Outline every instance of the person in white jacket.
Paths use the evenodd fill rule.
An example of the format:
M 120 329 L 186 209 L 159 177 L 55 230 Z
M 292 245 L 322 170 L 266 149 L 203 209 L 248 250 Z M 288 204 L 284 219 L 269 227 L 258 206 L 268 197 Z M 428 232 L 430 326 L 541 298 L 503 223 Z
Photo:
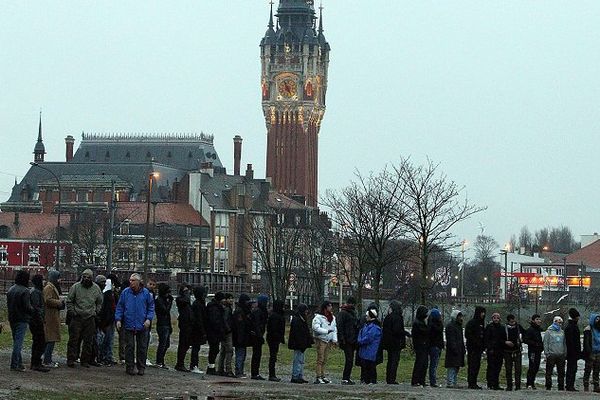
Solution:
M 335 317 L 332 312 L 333 307 L 330 301 L 325 301 L 321 306 L 320 310 L 313 319 L 312 324 L 312 328 L 317 352 L 316 369 L 316 377 L 315 384 L 325 384 L 330 383 L 330 380 L 325 377 L 325 366 L 329 349 L 333 346 L 337 345 L 337 330 Z

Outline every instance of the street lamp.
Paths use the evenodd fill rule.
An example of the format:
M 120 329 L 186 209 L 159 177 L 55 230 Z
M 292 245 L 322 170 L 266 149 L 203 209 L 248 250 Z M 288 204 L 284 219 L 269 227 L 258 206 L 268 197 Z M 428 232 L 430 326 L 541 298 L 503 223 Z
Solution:
M 504 289 L 504 297 L 505 301 L 508 300 L 508 292 L 507 294 L 508 288 L 508 279 L 507 262 L 508 246 L 504 249 L 500 250 L 500 255 L 502 256 L 503 254 L 504 258 L 504 284 L 505 282 Z
M 30 166 L 37 167 L 48 172 L 53 176 L 57 183 L 58 187 L 58 198 L 57 221 L 56 242 L 55 261 L 55 269 L 59 272 L 59 260 L 60 246 L 61 212 L 61 193 L 62 193 L 60 181 L 58 177 L 54 172 L 38 163 L 34 162 L 30 162 Z
M 459 271 L 460 271 L 460 295 L 462 299 L 464 296 L 464 272 L 465 264 L 464 266 L 465 260 L 465 248 L 468 243 L 466 239 L 462 239 L 464 240 L 461 243 L 461 248 L 462 258 Z
M 147 209 L 145 231 L 144 258 L 144 263 L 143 278 L 144 282 L 147 282 L 148 266 L 149 259 L 148 255 L 149 243 L 149 236 L 150 214 L 151 196 L 152 194 L 153 178 L 159 178 L 159 172 L 150 172 L 149 177 L 147 196 Z

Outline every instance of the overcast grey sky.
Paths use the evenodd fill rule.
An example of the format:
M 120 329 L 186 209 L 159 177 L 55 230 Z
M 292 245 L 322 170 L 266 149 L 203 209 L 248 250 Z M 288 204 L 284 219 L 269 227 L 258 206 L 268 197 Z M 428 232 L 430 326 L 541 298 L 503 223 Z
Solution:
M 332 47 L 326 113 L 320 134 L 320 192 L 347 184 L 356 168 L 364 172 L 378 170 L 406 155 L 421 163 L 429 156 L 450 178 L 465 186 L 470 200 L 489 209 L 458 227 L 455 234 L 472 242 L 479 231 L 479 223 L 502 244 L 525 224 L 532 230 L 545 226 L 568 225 L 577 236 L 600 230 L 595 172 L 599 149 L 600 61 L 600 1 L 475 1 L 323 0 L 325 34 Z M 232 170 L 232 137 L 239 133 L 244 139 L 242 163 L 254 163 L 258 176 L 264 176 L 266 131 L 261 109 L 259 43 L 267 27 L 268 0 L 229 0 L 92 2 L 78 1 L 2 1 L 0 7 L 0 134 L 2 138 L 0 173 L 0 197 L 6 201 L 16 174 L 19 178 L 28 170 L 37 133 L 38 113 L 42 107 L 47 160 L 64 160 L 64 136 L 75 135 L 78 145 L 81 132 L 204 132 L 213 134 L 222 162 Z

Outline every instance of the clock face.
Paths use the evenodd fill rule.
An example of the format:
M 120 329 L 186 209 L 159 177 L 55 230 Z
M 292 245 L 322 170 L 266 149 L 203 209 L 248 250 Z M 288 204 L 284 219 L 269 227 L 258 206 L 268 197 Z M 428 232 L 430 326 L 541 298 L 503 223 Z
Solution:
M 291 98 L 297 95 L 297 85 L 295 81 L 291 79 L 288 78 L 281 81 L 280 81 L 278 89 L 281 96 L 287 98 Z

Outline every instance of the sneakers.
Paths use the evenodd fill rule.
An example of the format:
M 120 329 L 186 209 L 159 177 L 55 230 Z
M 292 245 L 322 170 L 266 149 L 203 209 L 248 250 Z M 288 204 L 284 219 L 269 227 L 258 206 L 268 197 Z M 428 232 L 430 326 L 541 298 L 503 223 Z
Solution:
M 235 375 L 235 378 L 240 379 L 247 379 L 247 375 L 243 373 L 240 373 Z
M 153 367 L 154 365 L 150 360 L 146 360 L 146 366 L 149 367 Z
M 206 371 L 206 374 L 209 375 L 217 375 L 217 372 L 215 368 L 213 367 L 208 367 Z
M 42 363 L 43 366 L 47 368 L 57 368 L 59 367 L 59 363 L 57 362 L 53 362 L 49 363 Z
M 345 380 L 345 379 L 341 381 L 341 384 L 344 385 L 355 385 L 355 382 L 350 379 Z
M 16 367 L 11 367 L 10 370 L 16 372 L 25 372 L 26 370 L 27 369 L 23 366 L 20 366 Z
M 190 370 L 182 366 L 177 366 L 176 364 L 175 369 L 176 371 L 185 372 L 190 372 Z
M 236 378 L 236 376 L 233 372 L 229 371 L 230 372 L 225 372 L 223 375 L 223 377 L 234 378 Z
M 290 382 L 292 383 L 301 384 L 305 383 L 306 382 L 302 379 L 294 378 L 292 378 Z
M 192 369 L 191 370 L 192 373 L 197 374 L 204 374 L 204 371 L 200 370 L 197 366 Z
M 126 373 L 129 375 L 134 376 L 132 375 L 136 375 L 136 374 L 134 369 L 128 369 L 130 368 L 126 369 Z
M 324 382 L 326 384 L 332 383 L 331 382 L 328 378 L 324 377 L 321 377 L 321 378 Z
M 50 371 L 50 368 L 45 367 L 41 365 L 37 365 L 39 366 L 32 366 L 31 368 L 33 371 L 42 372 L 46 373 Z
M 317 377 L 314 382 L 314 384 L 326 384 L 325 380 L 323 378 L 319 377 Z
M 256 376 L 251 376 L 252 381 L 253 380 L 258 380 L 263 381 L 266 379 L 264 378 L 260 375 L 254 375 Z
M 169 370 L 170 368 L 164 364 L 157 364 L 156 367 L 160 369 Z
M 280 382 L 281 380 L 282 379 L 275 376 L 271 376 L 267 379 L 270 381 L 275 382 Z

